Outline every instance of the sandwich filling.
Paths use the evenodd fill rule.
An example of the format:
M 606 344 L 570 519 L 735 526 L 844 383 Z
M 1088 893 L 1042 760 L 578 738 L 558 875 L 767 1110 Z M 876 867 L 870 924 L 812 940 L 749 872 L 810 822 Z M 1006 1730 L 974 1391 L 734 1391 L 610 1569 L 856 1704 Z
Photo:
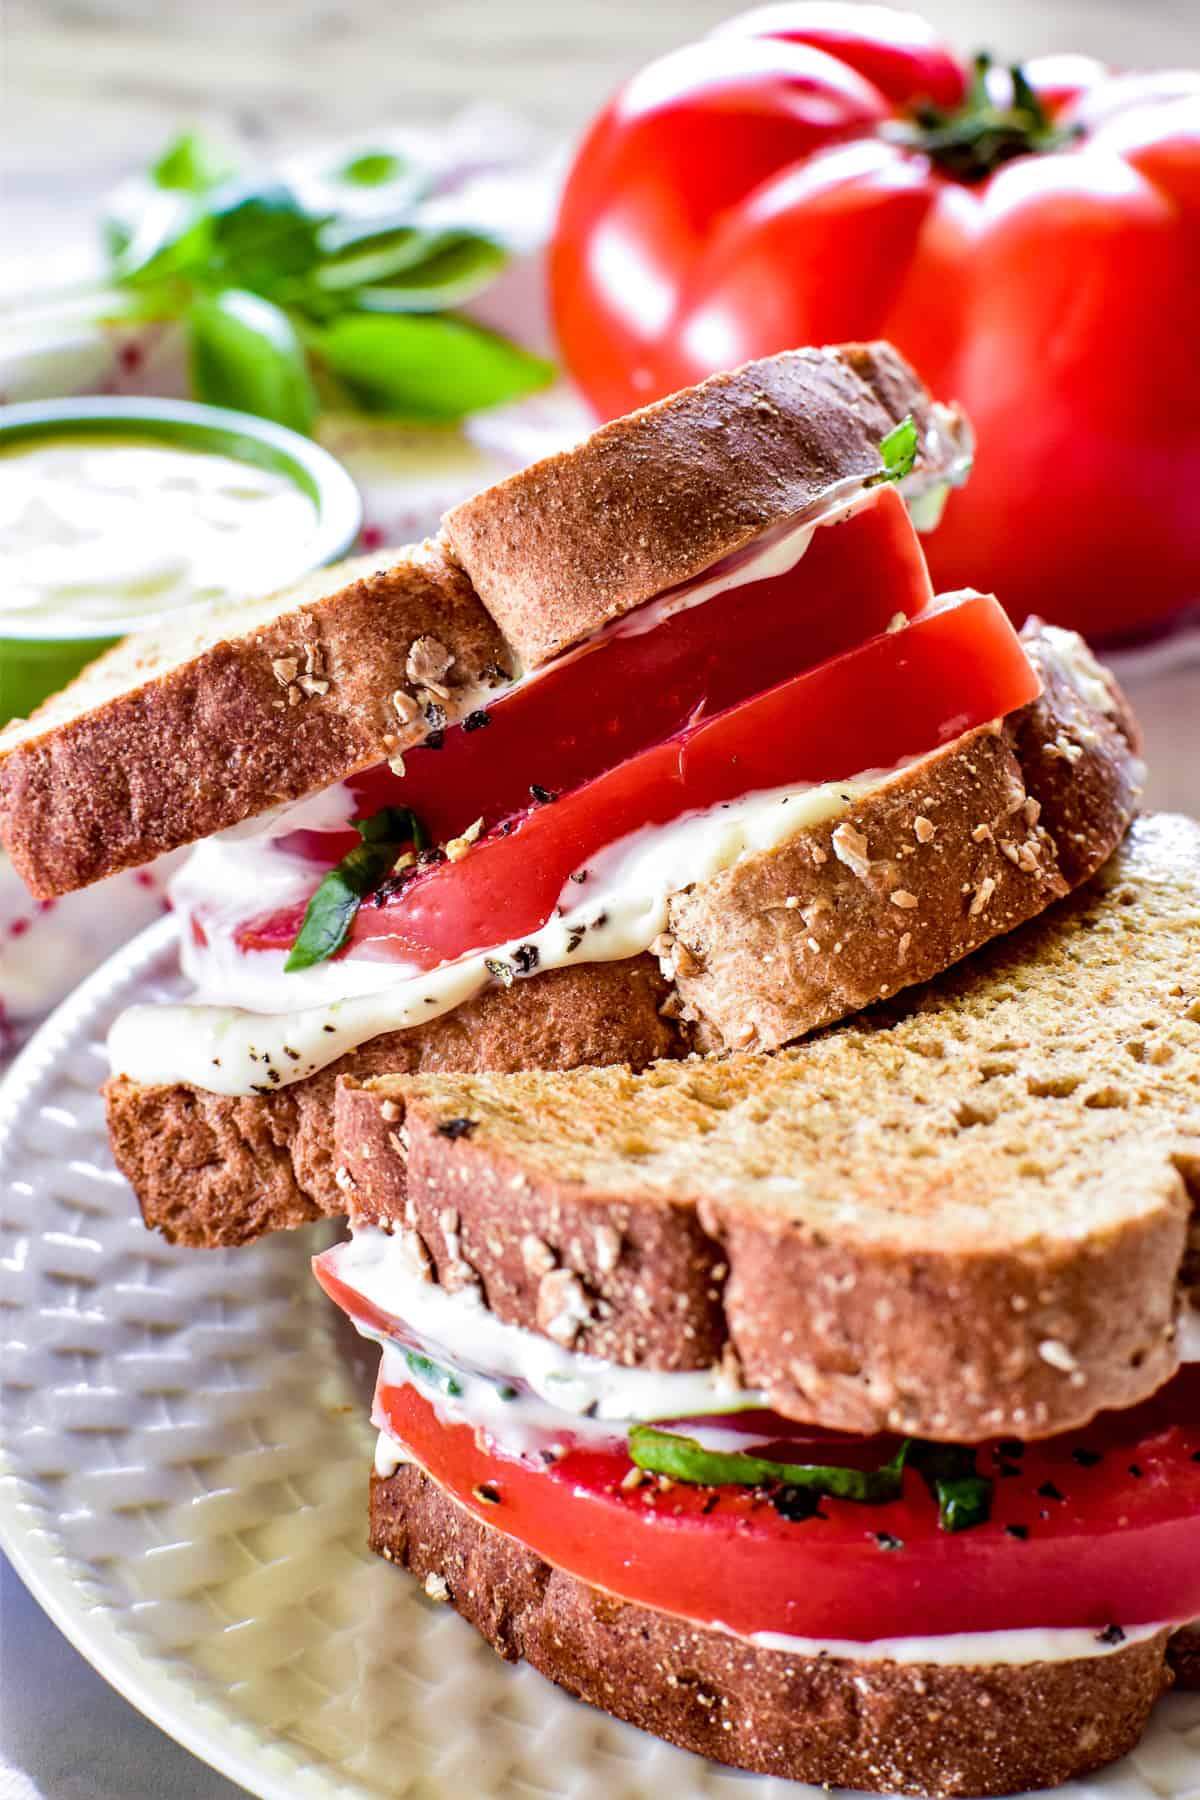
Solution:
M 450 1293 L 422 1273 L 411 1242 L 370 1229 L 316 1259 L 317 1278 L 363 1334 L 384 1350 L 373 1418 L 380 1432 L 377 1476 L 413 1462 L 466 1510 L 597 1589 L 791 1653 L 986 1664 L 1101 1654 L 1196 1615 L 1200 1600 L 1200 1369 L 1186 1368 L 1149 1402 L 1055 1438 L 964 1446 L 824 1432 L 775 1414 L 727 1368 L 674 1372 L 627 1368 L 575 1353 L 566 1344 L 494 1319 L 474 1286 Z
M 174 890 L 184 925 L 185 964 L 203 1005 L 132 1009 L 112 1028 L 112 1071 L 145 1082 L 189 1082 L 222 1094 L 264 1093 L 308 1076 L 375 1036 L 435 1019 L 486 987 L 578 961 L 625 959 L 650 949 L 665 928 L 668 897 L 849 808 L 897 771 L 1037 697 L 1039 682 L 999 604 L 973 593 L 929 603 L 926 566 L 897 495 L 883 490 L 831 530 L 804 529 L 805 553 L 780 574 L 742 581 L 754 558 L 718 581 L 704 605 L 681 605 L 642 633 L 627 621 L 598 648 L 571 657 L 447 732 L 437 728 L 386 791 L 377 772 L 321 800 L 318 816 L 289 814 L 258 833 L 234 833 L 197 851 Z M 636 698 L 617 687 L 606 706 L 581 709 L 571 690 L 604 655 L 633 643 L 666 657 L 662 681 L 631 669 Z M 551 751 L 538 761 L 517 710 L 541 689 Z M 662 651 L 663 636 L 708 617 L 699 638 Z M 328 829 L 348 793 L 354 800 L 353 833 Z M 744 635 L 730 640 L 729 596 L 743 608 Z M 808 570 L 788 608 L 773 589 Z M 511 740 L 487 721 L 517 720 Z

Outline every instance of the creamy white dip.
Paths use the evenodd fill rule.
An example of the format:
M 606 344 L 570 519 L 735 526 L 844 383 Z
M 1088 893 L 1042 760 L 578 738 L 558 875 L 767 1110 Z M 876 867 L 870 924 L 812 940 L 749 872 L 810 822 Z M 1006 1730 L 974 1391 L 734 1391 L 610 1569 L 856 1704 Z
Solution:
M 103 634 L 135 628 L 151 617 L 197 604 L 232 600 L 280 587 L 309 568 L 318 525 L 317 505 L 287 475 L 221 455 L 135 435 L 97 437 L 84 434 L 29 441 L 0 452 L 0 624 L 31 635 Z

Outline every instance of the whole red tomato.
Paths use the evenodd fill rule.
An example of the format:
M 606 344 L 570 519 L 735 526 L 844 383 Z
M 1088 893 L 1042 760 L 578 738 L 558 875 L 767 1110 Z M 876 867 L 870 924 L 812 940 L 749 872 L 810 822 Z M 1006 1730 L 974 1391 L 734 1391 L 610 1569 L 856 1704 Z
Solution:
M 635 75 L 590 128 L 566 185 L 550 260 L 554 314 L 566 362 L 597 411 L 610 417 L 729 365 L 795 345 L 884 336 L 906 353 L 935 394 L 963 402 L 978 434 L 973 480 L 953 498 L 928 547 L 939 586 L 991 585 L 1018 619 L 1031 610 L 1102 637 L 1130 632 L 1200 596 L 1200 75 L 1181 71 L 1121 77 L 1086 57 L 1043 57 L 1022 70 L 966 69 L 917 16 L 884 7 L 816 2 L 760 7 Z

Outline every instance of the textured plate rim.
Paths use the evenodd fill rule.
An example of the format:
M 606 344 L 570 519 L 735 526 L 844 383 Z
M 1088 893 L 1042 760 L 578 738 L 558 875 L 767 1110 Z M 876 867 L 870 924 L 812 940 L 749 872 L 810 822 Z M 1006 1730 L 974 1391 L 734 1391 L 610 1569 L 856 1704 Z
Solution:
M 284 1747 L 267 1728 L 247 1720 L 206 1689 L 199 1672 L 189 1681 L 184 1666 L 176 1673 L 169 1655 L 118 1629 L 118 1612 L 103 1600 L 89 1601 L 90 1574 L 86 1564 L 67 1547 L 44 1506 L 31 1497 L 32 1479 L 19 1465 L 0 1409 L 0 1544 L 20 1579 L 57 1628 L 102 1678 L 168 1737 L 259 1800 L 333 1799 L 337 1794 L 365 1791 L 355 1784 L 345 1787 L 328 1764 L 305 1771 L 287 1763 Z M 97 969 L 46 1020 L 0 1080 L 0 1167 L 25 1113 L 57 1061 L 75 1043 L 95 1013 L 112 1004 L 125 989 L 148 977 L 177 942 L 177 921 L 168 917 L 148 927 Z M 1097 1800 L 1101 1784 L 1118 1800 L 1138 1786 L 1137 1800 L 1149 1792 L 1168 1800 L 1189 1800 L 1200 1794 L 1196 1781 L 1168 1779 L 1165 1787 L 1149 1773 L 1128 1771 L 1124 1761 L 1067 1784 L 1062 1800 Z M 756 1777 L 727 1768 L 718 1772 L 754 1784 Z M 797 1795 L 814 1794 L 800 1783 Z M 275 1754 L 281 1759 L 278 1769 L 270 1767 Z
M 54 1624 L 97 1673 L 158 1728 L 213 1769 L 263 1800 L 297 1800 L 293 1774 L 277 1778 L 261 1764 L 270 1747 L 266 1737 L 172 1672 L 169 1662 L 118 1632 L 109 1607 L 87 1604 L 87 1572 L 42 1518 L 30 1518 L 29 1480 L 15 1465 L 0 1414 L 0 1545 L 20 1579 Z M 95 1008 L 118 987 L 139 979 L 177 940 L 177 921 L 168 917 L 150 926 L 91 974 L 42 1024 L 0 1081 L 0 1164 L 26 1105 L 60 1053 Z

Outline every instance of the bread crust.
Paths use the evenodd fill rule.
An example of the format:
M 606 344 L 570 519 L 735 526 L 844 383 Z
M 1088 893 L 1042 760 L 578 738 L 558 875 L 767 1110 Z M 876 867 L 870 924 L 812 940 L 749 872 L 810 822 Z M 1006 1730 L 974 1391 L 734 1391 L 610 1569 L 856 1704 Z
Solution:
M 1049 632 L 1035 620 L 1021 636 L 1045 687 L 1031 704 L 922 760 L 850 811 L 856 835 L 848 844 L 837 824 L 802 831 L 775 850 L 745 858 L 710 881 L 672 897 L 668 929 L 677 946 L 671 959 L 686 1017 L 697 1020 L 696 1047 L 773 1049 L 941 972 L 988 941 L 1035 916 L 1095 873 L 1119 844 L 1138 805 L 1141 775 L 1138 729 L 1115 681 L 1072 635 Z M 1095 688 L 1081 693 L 1059 640 Z
M 386 1034 L 303 1081 L 270 1093 L 234 1098 L 183 1085 L 147 1086 L 119 1076 L 105 1086 L 109 1137 L 115 1160 L 137 1194 L 145 1223 L 173 1242 L 204 1249 L 243 1244 L 269 1231 L 294 1228 L 347 1210 L 333 1144 L 333 1103 L 338 1078 L 401 1068 L 410 1073 L 569 1067 L 625 1060 L 638 1067 L 679 1052 L 679 1033 L 659 1012 L 668 989 L 652 958 L 647 956 L 623 962 L 549 971 L 511 988 L 487 989 L 452 1013 L 410 1029 Z
M 1136 825 L 1130 851 L 1078 896 L 985 951 L 946 982 L 779 1057 L 706 1060 L 639 1079 L 614 1069 L 550 1094 L 533 1077 L 517 1098 L 521 1113 L 587 1140 L 588 1120 L 628 1122 L 630 1153 L 604 1184 L 538 1158 L 539 1135 L 488 1136 L 486 1081 L 475 1104 L 470 1083 L 346 1082 L 338 1096 L 338 1141 L 352 1181 L 352 1220 L 418 1231 L 439 1279 L 451 1286 L 474 1273 L 497 1316 L 544 1333 L 557 1310 L 540 1303 L 546 1274 L 578 1284 L 570 1347 L 632 1366 L 694 1369 L 731 1356 L 746 1385 L 766 1389 L 776 1410 L 829 1427 L 861 1432 L 889 1429 L 953 1441 L 1046 1436 L 1150 1396 L 1178 1367 L 1175 1319 L 1200 1184 L 1200 1115 L 1193 1090 L 1198 1006 L 1172 948 L 1185 942 L 1200 881 L 1200 826 L 1156 818 Z M 639 1184 L 639 1135 L 653 1136 L 653 1087 L 668 1086 L 674 1115 L 697 1143 L 726 1107 L 752 1120 L 759 1072 L 770 1070 L 758 1111 L 769 1112 L 776 1086 L 794 1080 L 801 1107 L 818 1108 L 814 1140 L 794 1140 L 805 1198 L 794 1207 L 740 1194 L 737 1178 L 708 1182 L 701 1152 L 678 1183 Z M 1088 1020 L 1117 998 L 1113 987 L 1146 980 L 1145 998 L 1100 1074 L 1088 1080 Z M 1053 1153 L 1065 1107 L 1087 1180 L 1077 1203 L 1056 1199 L 1042 1185 L 1041 1157 Z M 1064 1019 L 1044 1058 L 1022 1049 L 1021 990 L 1027 968 L 1047 970 L 1042 1003 Z M 1139 866 L 1146 894 L 1163 894 L 1140 927 L 1163 945 L 1153 971 L 1125 936 L 1136 892 L 1122 871 Z M 991 1234 L 974 1213 L 992 1184 L 1021 1196 Z M 973 1040 L 988 1052 L 960 1063 L 951 1021 L 957 1008 L 980 1020 Z M 439 1128 L 449 1116 L 484 1118 L 484 1128 L 449 1138 Z M 1019 1098 L 1029 1111 L 1010 1128 L 1005 1107 Z M 822 1154 L 836 1183 L 823 1203 Z M 1104 1206 L 1090 1204 L 1095 1178 L 1105 1185 Z M 447 1207 L 454 1211 L 453 1247 L 442 1229 Z
M 696 575 L 762 533 L 799 513 L 834 483 L 881 471 L 880 442 L 910 412 L 919 426 L 927 475 L 946 473 L 945 462 L 968 455 L 969 433 L 959 413 L 938 408 L 938 433 L 927 439 L 934 408 L 913 371 L 889 344 L 875 343 L 789 352 L 746 364 L 605 425 L 580 445 L 539 462 L 448 511 L 442 524 L 456 556 L 527 667 L 537 665 L 643 601 Z
M 403 725 L 392 702 L 395 692 L 417 693 L 405 665 L 415 639 L 431 636 L 453 656 L 439 701 L 448 717 L 457 717 L 475 684 L 501 680 L 510 663 L 505 642 L 439 539 L 399 552 L 383 552 L 374 571 L 361 560 L 321 572 L 296 591 L 315 596 L 246 628 L 244 607 L 229 609 L 229 635 L 213 643 L 207 622 L 202 644 L 169 663 L 128 639 L 23 724 L 0 735 L 0 838 L 29 889 L 38 899 L 61 895 L 308 794 L 420 741 L 430 729 L 423 715 Z M 116 671 L 123 689 L 84 706 L 84 694 Z M 74 693 L 85 710 L 68 712 Z
M 1137 1744 L 1155 1701 L 1170 1681 L 1165 1659 L 1167 1631 L 1099 1658 L 978 1668 L 793 1656 L 621 1600 L 553 1566 L 451 1500 L 417 1465 L 405 1465 L 389 1478 L 372 1477 L 370 1541 L 375 1552 L 422 1578 L 440 1577 L 455 1608 L 510 1662 L 523 1658 L 576 1697 L 704 1757 L 776 1777 L 875 1791 L 937 1796 L 1000 1795 L 1055 1785 L 1117 1759 Z

